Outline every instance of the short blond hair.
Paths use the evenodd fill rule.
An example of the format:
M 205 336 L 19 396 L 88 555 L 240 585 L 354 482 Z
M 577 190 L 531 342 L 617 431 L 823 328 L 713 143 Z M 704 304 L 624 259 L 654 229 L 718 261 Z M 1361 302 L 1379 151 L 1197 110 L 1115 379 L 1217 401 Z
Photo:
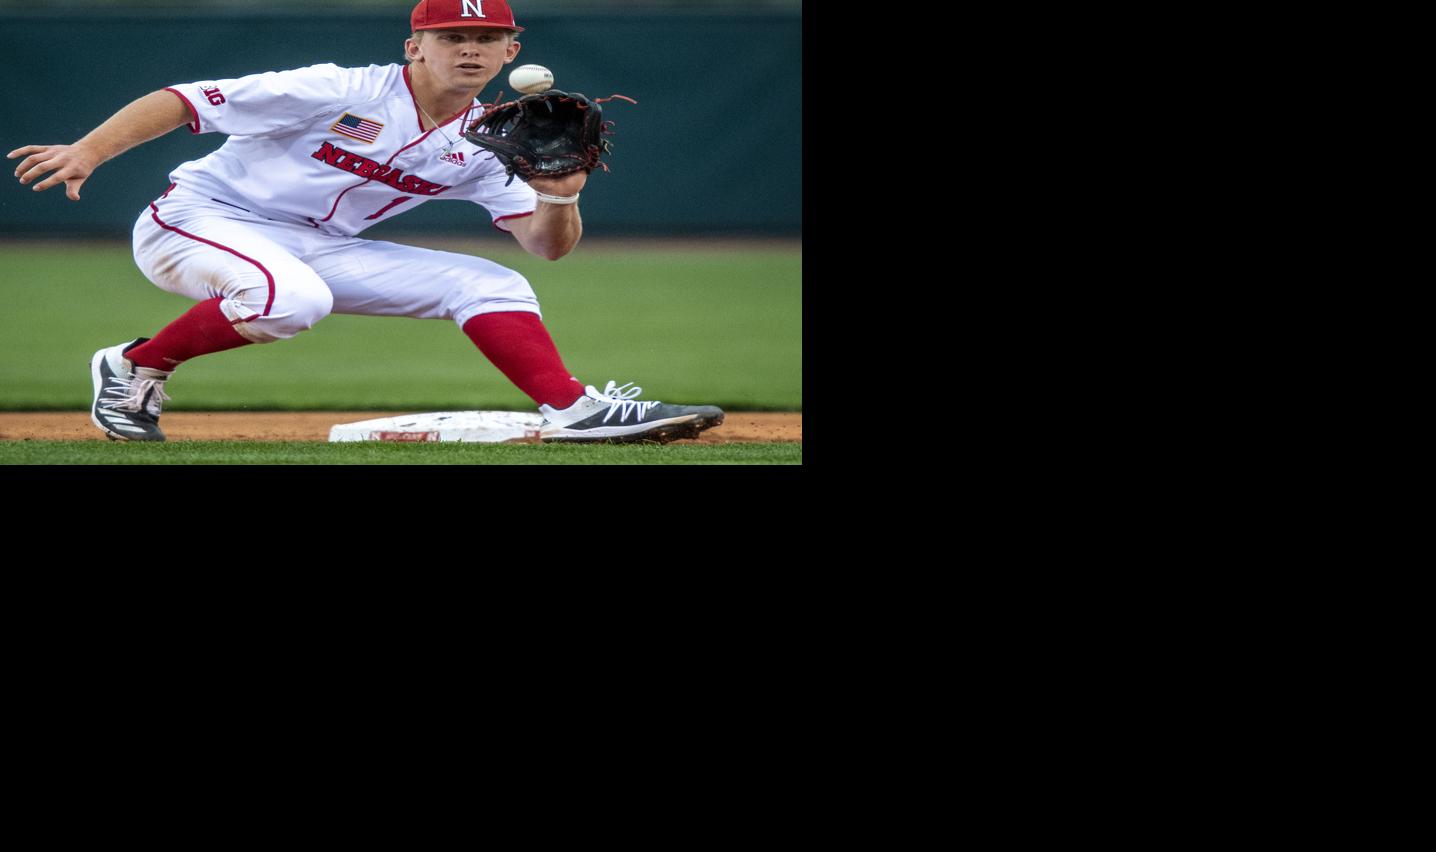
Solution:
M 410 40 L 421 41 L 423 35 L 430 30 L 418 30 L 411 32 Z M 517 35 L 517 31 L 504 29 L 503 31 L 510 42 L 516 41 Z M 408 58 L 406 53 L 406 60 L 412 63 L 412 59 Z
M 420 30 L 412 32 L 410 38 L 416 41 L 421 40 L 421 37 L 431 30 Z M 505 29 L 503 31 L 510 41 L 516 40 L 517 35 L 517 31 L 513 30 Z

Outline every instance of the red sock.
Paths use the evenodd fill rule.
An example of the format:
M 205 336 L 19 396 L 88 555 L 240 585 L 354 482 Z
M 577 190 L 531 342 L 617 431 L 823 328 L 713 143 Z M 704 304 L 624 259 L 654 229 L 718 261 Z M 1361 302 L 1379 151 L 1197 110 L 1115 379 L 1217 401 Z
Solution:
M 186 360 L 202 355 L 228 350 L 252 343 L 238 333 L 219 307 L 222 298 L 216 297 L 199 303 L 164 328 L 152 339 L 129 350 L 124 356 L 136 365 L 170 372 Z
M 522 311 L 479 314 L 464 324 L 463 331 L 492 363 L 514 384 L 537 403 L 565 409 L 584 393 L 584 386 L 575 380 L 564 366 L 550 335 L 537 314 Z

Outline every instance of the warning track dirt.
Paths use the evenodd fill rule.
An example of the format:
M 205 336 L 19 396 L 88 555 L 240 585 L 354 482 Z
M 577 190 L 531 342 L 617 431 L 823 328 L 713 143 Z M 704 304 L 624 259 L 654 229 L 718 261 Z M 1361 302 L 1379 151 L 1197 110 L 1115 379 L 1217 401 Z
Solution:
M 161 426 L 170 441 L 327 441 L 331 427 L 337 424 L 394 416 L 400 412 L 352 412 L 165 412 L 161 419 Z M 791 412 L 728 412 L 722 425 L 705 431 L 696 440 L 679 443 L 715 443 L 802 442 L 802 414 Z M 43 440 L 110 440 L 89 421 L 89 412 L 0 412 L 0 441 Z

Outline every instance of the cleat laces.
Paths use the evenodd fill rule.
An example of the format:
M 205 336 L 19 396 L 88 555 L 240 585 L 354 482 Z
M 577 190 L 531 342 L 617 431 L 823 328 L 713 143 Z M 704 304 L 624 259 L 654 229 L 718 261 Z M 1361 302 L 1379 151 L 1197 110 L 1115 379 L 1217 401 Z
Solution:
M 143 411 L 156 418 L 161 415 L 162 402 L 172 400 L 163 390 L 164 381 L 160 380 L 135 377 L 128 379 L 118 376 L 110 376 L 109 385 L 102 393 L 111 394 L 113 398 L 101 401 L 100 407 L 112 410 L 139 413 Z
M 598 398 L 599 402 L 609 402 L 610 407 L 602 422 L 609 422 L 615 413 L 619 413 L 618 422 L 623 424 L 631 415 L 635 415 L 634 421 L 640 423 L 651 409 L 659 405 L 660 401 L 638 401 L 634 399 L 642 392 L 642 387 L 632 386 L 632 381 L 616 388 L 616 383 L 610 379 Z

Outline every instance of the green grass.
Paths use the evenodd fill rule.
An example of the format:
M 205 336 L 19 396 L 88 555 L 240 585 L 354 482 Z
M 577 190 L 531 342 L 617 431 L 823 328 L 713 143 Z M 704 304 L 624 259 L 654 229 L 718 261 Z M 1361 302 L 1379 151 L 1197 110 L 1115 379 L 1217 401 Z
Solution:
M 61 441 L 0 442 L 0 465 L 267 465 L 574 465 L 745 465 L 802 464 L 802 444 L 792 443 L 634 445 L 480 444 L 448 443 L 430 444 L 286 442 L 181 442 L 153 444 Z
M 801 252 L 798 248 L 698 249 L 580 248 L 557 263 L 528 257 L 501 237 L 486 236 L 469 250 L 524 273 L 538 294 L 545 320 L 569 369 L 583 381 L 601 387 L 609 379 L 642 385 L 645 399 L 721 406 L 729 410 L 802 410 Z M 452 322 L 334 315 L 292 340 L 213 354 L 187 363 L 170 383 L 168 411 L 258 409 L 301 410 L 530 410 L 534 404 L 493 367 Z M 89 358 L 96 349 L 138 336 L 150 336 L 194 303 L 154 287 L 135 269 L 128 244 L 0 244 L 0 277 L 7 307 L 0 321 L 0 410 L 85 410 L 90 404 Z

